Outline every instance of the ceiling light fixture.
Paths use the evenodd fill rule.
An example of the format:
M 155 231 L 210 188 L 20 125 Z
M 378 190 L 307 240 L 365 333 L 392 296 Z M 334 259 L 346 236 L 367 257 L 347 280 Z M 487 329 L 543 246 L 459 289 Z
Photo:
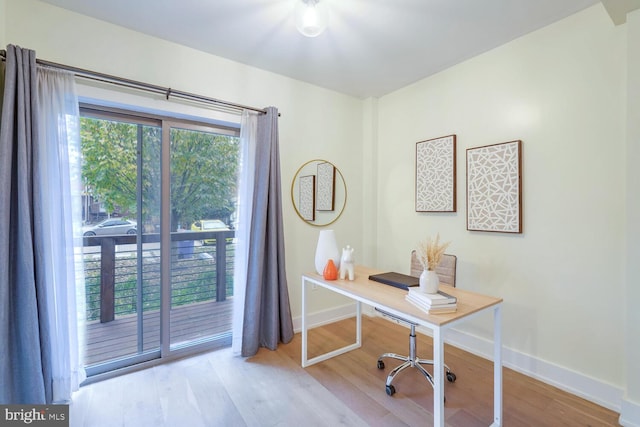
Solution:
M 328 9 L 325 1 L 315 0 L 296 0 L 295 13 L 295 20 L 298 31 L 306 37 L 315 37 L 321 34 L 326 29 L 328 22 Z

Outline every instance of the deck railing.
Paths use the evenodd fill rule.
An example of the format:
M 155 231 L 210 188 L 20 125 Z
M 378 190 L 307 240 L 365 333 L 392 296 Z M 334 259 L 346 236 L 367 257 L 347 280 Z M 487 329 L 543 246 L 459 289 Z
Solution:
M 160 234 L 142 234 L 142 262 L 138 262 L 137 235 L 117 235 L 84 237 L 84 265 L 86 281 L 87 321 L 99 319 L 102 324 L 114 320 L 115 316 L 135 313 L 141 303 L 143 310 L 160 309 Z M 201 232 L 184 231 L 171 233 L 171 307 L 203 301 L 223 301 L 229 296 L 233 295 L 233 270 L 235 254 L 234 231 L 215 231 Z M 215 240 L 213 245 L 201 245 L 200 242 Z M 141 283 L 142 294 L 138 296 L 138 279 Z M 100 247 L 99 251 L 88 249 Z

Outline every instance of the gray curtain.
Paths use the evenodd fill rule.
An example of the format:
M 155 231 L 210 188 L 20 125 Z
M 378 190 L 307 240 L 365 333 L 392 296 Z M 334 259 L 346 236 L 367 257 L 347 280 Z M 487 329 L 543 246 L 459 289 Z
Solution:
M 284 236 L 283 229 L 278 128 L 278 110 L 268 106 L 266 114 L 260 114 L 257 125 L 256 164 L 253 201 L 253 213 L 250 227 L 249 238 L 247 279 L 245 300 L 242 347 L 241 352 L 242 356 L 251 356 L 257 353 L 260 346 L 275 350 L 280 341 L 287 343 L 293 338 L 293 330 L 285 268 Z
M 38 160 L 37 86 L 35 52 L 9 45 L 7 51 L 4 74 L 2 108 L 0 126 L 0 206 L 0 385 L 0 403 L 27 403 L 34 404 L 52 402 L 51 356 L 48 338 L 47 291 L 38 278 L 37 261 L 42 251 L 34 237 L 34 225 L 38 218 L 45 213 L 40 212 L 38 180 L 34 166 Z

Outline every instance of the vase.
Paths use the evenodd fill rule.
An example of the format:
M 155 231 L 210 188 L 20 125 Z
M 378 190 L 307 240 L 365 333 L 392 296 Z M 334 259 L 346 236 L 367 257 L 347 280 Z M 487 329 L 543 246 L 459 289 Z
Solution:
M 340 254 L 336 240 L 334 230 L 323 230 L 320 231 L 315 254 L 315 267 L 318 274 L 322 275 L 325 267 L 329 259 L 332 259 L 336 269 L 339 269 L 340 263 Z
M 423 270 L 419 278 L 419 288 L 420 292 L 430 294 L 434 294 L 438 292 L 439 284 L 439 278 L 437 274 L 434 270 Z

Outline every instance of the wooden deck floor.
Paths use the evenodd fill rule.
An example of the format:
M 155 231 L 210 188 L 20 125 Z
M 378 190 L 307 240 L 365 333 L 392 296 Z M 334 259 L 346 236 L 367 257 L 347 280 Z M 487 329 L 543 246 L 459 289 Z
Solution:
M 228 298 L 222 302 L 210 301 L 177 307 L 171 310 L 170 317 L 171 341 L 172 345 L 227 333 L 231 332 L 231 325 L 233 298 Z M 138 354 L 138 319 L 136 314 L 124 316 L 120 316 L 108 323 L 102 323 L 95 321 L 87 323 L 86 336 L 85 365 L 89 366 L 113 359 Z M 158 310 L 143 313 L 143 351 L 149 351 L 160 347 L 160 319 Z

